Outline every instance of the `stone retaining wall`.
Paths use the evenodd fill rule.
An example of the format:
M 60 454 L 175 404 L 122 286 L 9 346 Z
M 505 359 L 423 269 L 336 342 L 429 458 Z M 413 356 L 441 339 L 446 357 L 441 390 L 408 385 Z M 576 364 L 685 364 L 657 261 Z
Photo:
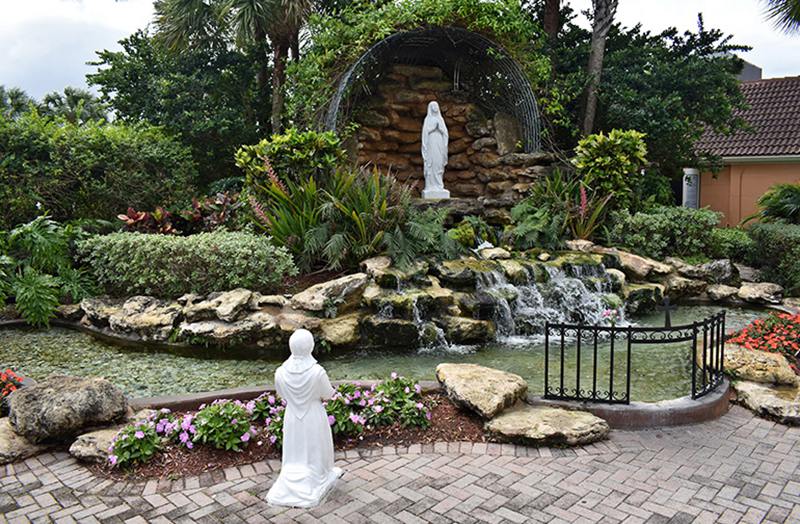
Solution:
M 418 193 L 424 186 L 421 150 L 421 130 L 429 101 L 438 101 L 449 132 L 449 162 L 444 175 L 445 185 L 453 197 L 510 197 L 516 199 L 524 195 L 535 180 L 549 171 L 555 157 L 547 153 L 522 153 L 520 147 L 521 133 L 518 121 L 510 114 L 482 109 L 462 92 L 454 90 L 453 82 L 438 67 L 395 65 L 383 76 L 372 97 L 359 104 L 362 109 L 354 117 L 361 126 L 357 135 L 357 158 L 359 164 L 373 164 L 384 170 L 389 170 L 402 182 L 408 183 Z

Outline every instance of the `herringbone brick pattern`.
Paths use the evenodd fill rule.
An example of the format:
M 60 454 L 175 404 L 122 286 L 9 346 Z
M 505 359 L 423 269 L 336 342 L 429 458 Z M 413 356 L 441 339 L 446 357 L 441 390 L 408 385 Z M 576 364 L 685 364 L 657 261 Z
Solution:
M 64 453 L 48 454 L 6 467 L 0 485 L 0 522 L 193 522 L 412 523 L 637 522 L 714 523 L 800 522 L 800 428 L 788 428 L 753 416 L 737 406 L 721 419 L 706 424 L 644 431 L 614 431 L 609 441 L 575 449 L 531 448 L 494 444 L 448 443 L 339 453 L 337 463 L 347 470 L 343 480 L 323 505 L 311 511 L 271 508 L 263 501 L 280 465 L 277 461 L 254 464 L 184 479 L 134 483 L 114 482 L 96 477 Z

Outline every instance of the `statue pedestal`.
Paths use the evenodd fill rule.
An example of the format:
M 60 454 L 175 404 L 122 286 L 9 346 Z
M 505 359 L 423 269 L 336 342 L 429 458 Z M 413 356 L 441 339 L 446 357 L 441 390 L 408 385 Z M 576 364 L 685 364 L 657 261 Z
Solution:
M 423 199 L 429 200 L 446 199 L 450 199 L 450 193 L 447 189 L 435 190 L 430 190 L 424 189 L 421 194 Z

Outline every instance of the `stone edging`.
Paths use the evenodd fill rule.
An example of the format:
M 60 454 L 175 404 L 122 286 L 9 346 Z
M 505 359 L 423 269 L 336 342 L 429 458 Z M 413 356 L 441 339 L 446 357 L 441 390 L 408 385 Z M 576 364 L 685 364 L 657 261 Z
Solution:
M 643 429 L 692 424 L 718 419 L 730 409 L 731 386 L 729 380 L 725 378 L 722 385 L 712 392 L 694 401 L 690 396 L 650 403 L 644 402 L 632 402 L 628 405 L 546 400 L 539 397 L 529 396 L 528 402 L 533 405 L 545 405 L 587 411 L 607 421 L 611 429 Z

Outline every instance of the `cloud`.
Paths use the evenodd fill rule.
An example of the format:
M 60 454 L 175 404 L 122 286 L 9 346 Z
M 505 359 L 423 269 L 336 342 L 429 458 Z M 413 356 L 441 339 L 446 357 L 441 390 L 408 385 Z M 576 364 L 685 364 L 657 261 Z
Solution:
M 105 49 L 119 49 L 117 41 L 146 26 L 152 18 L 152 0 L 132 0 L 116 2 L 112 0 L 36 0 L 24 2 L 3 2 L 3 17 L 0 21 L 0 84 L 21 87 L 31 95 L 38 98 L 48 92 L 61 90 L 68 85 L 86 87 L 85 75 L 95 69 L 85 63 L 96 58 L 95 51 Z

